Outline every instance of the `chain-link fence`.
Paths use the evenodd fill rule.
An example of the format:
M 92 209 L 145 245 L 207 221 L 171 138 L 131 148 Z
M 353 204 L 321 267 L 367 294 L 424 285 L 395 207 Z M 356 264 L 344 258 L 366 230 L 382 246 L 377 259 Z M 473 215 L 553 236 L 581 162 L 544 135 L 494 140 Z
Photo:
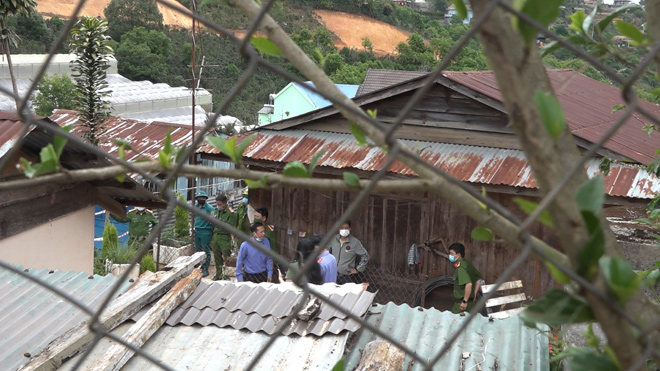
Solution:
M 172 2 L 157 0 L 161 6 L 193 19 L 200 25 L 229 38 L 248 62 L 237 83 L 228 90 L 207 125 L 207 130 L 241 92 L 247 82 L 261 69 L 266 69 L 290 81 L 305 83 L 301 79 L 264 59 L 248 42 L 257 30 L 264 32 L 282 54 L 304 75 L 314 81 L 315 86 L 308 89 L 328 98 L 349 121 L 356 123 L 361 130 L 388 154 L 387 159 L 369 181 L 350 189 L 361 190 L 332 228 L 338 231 L 342 221 L 350 217 L 370 193 L 388 184 L 384 177 L 397 160 L 410 167 L 420 177 L 407 182 L 412 188 L 433 190 L 454 203 L 472 217 L 495 231 L 510 244 L 520 247 L 520 253 L 501 274 L 495 284 L 504 283 L 532 254 L 548 264 L 564 282 L 570 281 L 575 287 L 573 298 L 588 306 L 603 328 L 620 367 L 630 369 L 646 369 L 648 359 L 660 360 L 658 349 L 658 319 L 655 305 L 645 305 L 644 299 L 630 293 L 628 305 L 617 300 L 603 280 L 573 269 L 578 261 L 579 242 L 584 234 L 574 239 L 569 231 L 562 230 L 562 240 L 569 259 L 530 236 L 529 229 L 541 212 L 550 208 L 556 217 L 561 211 L 558 202 L 567 202 L 566 189 L 575 189 L 586 163 L 632 115 L 660 127 L 660 117 L 641 106 L 636 98 L 633 83 L 648 72 L 649 65 L 658 59 L 659 43 L 651 38 L 637 40 L 645 54 L 625 79 L 592 53 L 553 33 L 547 26 L 549 19 L 538 9 L 559 7 L 553 2 L 529 0 L 522 10 L 503 0 L 472 0 L 474 18 L 467 33 L 443 56 L 438 68 L 426 78 L 429 83 L 420 88 L 398 113 L 395 121 L 385 124 L 366 114 L 342 95 L 314 64 L 305 56 L 267 14 L 276 1 L 265 2 L 262 6 L 249 0 L 229 0 L 229 4 L 241 10 L 253 22 L 243 38 L 237 38 L 232 31 Z M 525 220 L 521 220 L 466 183 L 459 181 L 433 166 L 395 139 L 396 131 L 458 53 L 477 33 L 485 40 L 484 47 L 501 85 L 502 97 L 516 131 L 540 181 L 543 198 L 533 213 Z M 582 157 L 557 169 L 563 152 L 538 145 L 536 149 L 525 131 L 539 121 L 536 106 L 525 100 L 538 85 L 550 91 L 548 83 L 539 73 L 543 69 L 536 51 L 523 42 L 519 33 L 527 37 L 542 33 L 599 70 L 621 88 L 626 106 L 607 131 L 592 143 Z M 63 183 L 118 175 L 127 171 L 137 173 L 164 189 L 178 176 L 200 177 L 200 170 L 185 164 L 204 139 L 198 136 L 169 168 L 147 163 L 130 163 L 111 155 L 71 134 L 59 133 L 66 139 L 101 158 L 110 158 L 116 165 L 103 174 L 91 172 L 78 179 L 76 171 L 39 177 L 31 181 L 15 180 L 5 182 L 2 190 L 16 189 L 34 183 Z M 64 291 L 53 288 L 47 281 L 35 278 L 5 262 L 0 262 L 1 267 L 33 280 L 89 314 L 90 345 L 74 368 L 82 363 L 103 337 L 108 337 L 130 348 L 140 357 L 145 357 L 162 369 L 169 369 L 144 350 L 129 343 L 108 331 L 99 322 L 102 312 L 107 309 L 120 285 L 116 285 L 94 311 Z M 314 296 L 402 350 L 418 364 L 430 370 L 452 347 L 476 316 L 468 316 L 433 356 L 424 360 L 412 349 L 362 318 L 355 316 L 310 285 L 305 284 L 303 274 L 311 265 L 301 271 L 304 294 Z M 418 293 L 425 283 L 414 275 L 371 268 L 364 277 L 378 293 L 376 301 L 417 304 Z M 20 98 L 19 111 L 23 111 L 30 96 L 52 60 L 52 55 L 65 40 L 86 1 L 80 0 L 53 47 L 50 58 L 45 61 L 27 93 Z M 279 185 L 321 186 L 272 173 L 265 181 L 262 174 L 230 169 L 221 174 Z M 22 119 L 26 124 L 21 134 L 0 163 L 2 171 L 14 165 L 9 159 L 15 158 L 31 125 L 47 131 L 53 129 L 27 112 Z M 177 205 L 199 218 L 208 217 L 199 210 L 177 200 L 172 191 L 164 191 L 161 196 L 168 204 L 161 218 L 170 219 Z M 134 264 L 152 247 L 165 226 L 158 225 L 138 251 Z M 255 352 L 248 368 L 254 366 L 279 337 L 274 336 Z M 658 1 L 648 0 L 647 5 L 651 33 L 657 20 Z M 235 230 L 215 220 L 209 220 L 218 228 L 236 234 Z M 289 317 L 277 324 L 279 330 L 285 329 L 294 319 Z M 481 299 L 473 311 L 480 311 L 490 294 Z M 166 173 L 165 179 L 153 177 L 154 169 Z M 516 17 L 519 27 L 515 31 L 508 17 Z M 539 162 L 547 161 L 547 172 L 539 168 Z M 588 31 L 595 24 L 592 17 L 585 26 Z M 565 137 L 556 137 L 555 145 L 561 146 Z M 280 264 L 288 263 L 274 254 L 273 259 Z M 569 206 L 564 216 L 573 223 Z M 12 91 L 2 88 L 2 94 L 13 96 Z M 302 309 L 302 302 L 296 306 L 295 311 Z M 512 68 L 507 76 L 504 67 Z M 607 253 L 614 250 L 607 244 Z

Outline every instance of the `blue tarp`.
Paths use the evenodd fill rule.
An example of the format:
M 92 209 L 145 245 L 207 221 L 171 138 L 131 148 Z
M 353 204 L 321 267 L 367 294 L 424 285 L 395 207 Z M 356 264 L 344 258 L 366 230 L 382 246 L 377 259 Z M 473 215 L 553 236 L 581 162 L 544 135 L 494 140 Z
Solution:
M 95 221 L 94 242 L 94 246 L 99 254 L 102 246 L 102 240 L 105 223 L 106 213 L 104 209 L 98 206 L 95 206 Z M 116 227 L 118 232 L 120 245 L 123 244 L 128 244 L 128 223 L 119 223 L 112 218 L 109 218 L 110 222 Z M 128 210 L 132 209 L 132 207 L 127 209 Z

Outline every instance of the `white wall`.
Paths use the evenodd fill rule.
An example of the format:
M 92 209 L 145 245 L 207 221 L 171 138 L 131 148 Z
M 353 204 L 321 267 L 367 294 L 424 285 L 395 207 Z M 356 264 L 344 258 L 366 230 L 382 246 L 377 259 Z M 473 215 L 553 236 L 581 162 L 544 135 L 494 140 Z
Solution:
M 94 207 L 92 206 L 50 221 L 37 227 L 2 240 L 0 240 L 0 260 L 28 268 L 41 269 L 45 268 L 56 270 L 93 273 L 93 257 L 94 251 L 93 247 L 94 231 Z

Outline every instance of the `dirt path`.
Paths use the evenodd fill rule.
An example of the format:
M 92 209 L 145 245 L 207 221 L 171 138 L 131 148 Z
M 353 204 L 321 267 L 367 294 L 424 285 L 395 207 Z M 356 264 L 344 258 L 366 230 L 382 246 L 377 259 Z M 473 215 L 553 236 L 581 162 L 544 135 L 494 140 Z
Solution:
M 339 37 L 340 41 L 334 43 L 340 48 L 344 46 L 353 47 L 363 50 L 362 43 L 362 38 L 367 37 L 373 45 L 374 53 L 378 55 L 389 54 L 394 53 L 395 48 L 399 42 L 406 41 L 410 33 L 401 30 L 389 24 L 366 17 L 347 13 L 323 10 L 316 10 L 315 13 L 319 16 L 319 20 L 332 32 Z

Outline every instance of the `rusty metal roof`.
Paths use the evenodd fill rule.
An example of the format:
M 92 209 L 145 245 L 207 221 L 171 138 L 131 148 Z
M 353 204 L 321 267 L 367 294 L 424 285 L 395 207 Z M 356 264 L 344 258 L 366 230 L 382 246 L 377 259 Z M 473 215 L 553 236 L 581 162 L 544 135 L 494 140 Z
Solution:
M 428 72 L 413 71 L 395 70 L 373 69 L 368 69 L 363 82 L 359 87 L 356 96 L 359 96 L 367 94 L 371 92 L 399 84 L 428 74 Z
M 174 370 L 214 371 L 223 370 L 245 370 L 257 353 L 272 337 L 267 334 L 236 330 L 232 328 L 219 328 L 215 326 L 163 326 L 140 348 Z M 261 371 L 282 370 L 300 370 L 329 371 L 342 357 L 349 333 L 345 332 L 339 335 L 327 334 L 321 337 L 311 336 L 277 336 L 268 350 L 251 370 Z M 96 360 L 102 359 L 109 348 L 116 343 L 108 338 L 103 338 L 88 357 L 81 365 L 80 370 L 88 370 Z M 155 366 L 143 357 L 134 356 L 124 365 L 123 370 L 139 371 L 154 370 Z M 81 355 L 65 361 L 59 369 L 65 371 L 72 370 Z M 112 331 L 114 335 L 121 336 L 134 324 L 127 322 Z
M 22 132 L 23 126 L 16 113 L 0 112 L 0 157 L 4 156 L 14 144 Z M 35 116 L 35 119 L 40 119 L 43 117 Z M 29 133 L 34 127 L 28 131 Z
M 192 126 L 154 121 L 150 122 L 111 116 L 104 123 L 105 131 L 100 139 L 99 146 L 107 152 L 113 155 L 117 155 L 118 146 L 112 140 L 116 138 L 128 141 L 134 150 L 126 152 L 126 160 L 134 161 L 140 158 L 156 159 L 169 130 L 173 146 L 183 146 L 189 144 L 192 140 Z M 49 118 L 61 126 L 74 125 L 72 132 L 79 136 L 82 132 L 80 126 L 76 125 L 79 121 L 79 116 L 75 111 L 57 110 Z M 203 130 L 198 128 L 194 131 L 196 136 L 202 135 Z
M 5 371 L 18 369 L 33 356 L 39 354 L 53 340 L 88 318 L 86 314 L 49 290 L 11 271 L 0 269 L 0 363 Z M 111 275 L 101 276 L 82 273 L 30 269 L 26 269 L 30 275 L 66 292 L 93 310 L 97 309 L 118 278 Z M 125 281 L 116 295 L 125 292 L 130 283 Z
M 548 335 L 536 329 L 526 327 L 517 316 L 501 320 L 490 321 L 485 317 L 477 315 L 441 359 L 434 365 L 433 370 L 549 370 Z M 384 331 L 405 345 L 424 359 L 433 358 L 468 317 L 457 315 L 447 311 L 443 312 L 433 309 L 412 308 L 407 305 L 398 306 L 392 302 L 385 305 L 376 305 L 371 308 L 366 318 L 367 322 Z M 346 370 L 352 370 L 357 366 L 366 344 L 380 338 L 367 329 L 360 332 L 346 359 Z M 407 356 L 400 370 L 423 370 L 422 366 Z
M 262 161 L 286 163 L 294 161 L 309 163 L 312 157 L 321 150 L 326 151 L 316 164 L 320 167 L 330 167 L 340 169 L 356 169 L 366 171 L 378 171 L 386 161 L 386 157 L 379 148 L 358 146 L 351 134 L 289 129 L 284 131 L 261 130 L 254 133 L 245 133 L 238 136 L 239 140 L 251 135 L 256 136 L 243 153 L 245 158 Z M 409 140 L 401 140 L 405 145 L 417 150 L 422 158 L 460 180 L 475 183 L 530 188 L 536 188 L 537 185 L 523 151 L 515 150 Z M 613 163 L 609 174 L 604 177 L 606 194 L 613 196 L 646 199 L 653 199 L 656 192 L 660 192 L 660 179 L 649 173 L 642 166 Z M 390 167 L 390 172 L 405 175 L 414 175 L 413 171 L 397 161 Z M 587 162 L 586 170 L 590 177 L 599 173 L 599 160 L 593 158 Z M 220 154 L 218 150 L 207 144 L 200 149 L 201 153 Z
M 189 326 L 196 324 L 204 326 L 215 325 L 219 327 L 231 327 L 238 330 L 246 329 L 252 332 L 263 332 L 274 335 L 277 324 L 285 318 L 291 315 L 291 310 L 303 297 L 302 291 L 291 283 L 273 284 L 234 283 L 227 281 L 217 281 L 212 283 L 202 282 L 191 296 L 172 313 L 166 322 L 170 326 L 181 324 Z M 338 334 L 344 331 L 354 332 L 360 327 L 358 323 L 325 303 L 322 303 L 318 315 L 311 321 L 294 320 L 290 326 L 283 331 L 285 335 L 297 334 L 303 336 L 310 334 L 320 336 L 326 333 Z M 368 292 L 364 284 L 353 284 L 341 285 L 327 284 L 315 287 L 333 301 L 354 314 L 361 316 L 366 312 L 375 297 L 375 293 Z M 134 317 L 136 321 L 147 311 L 146 307 Z

